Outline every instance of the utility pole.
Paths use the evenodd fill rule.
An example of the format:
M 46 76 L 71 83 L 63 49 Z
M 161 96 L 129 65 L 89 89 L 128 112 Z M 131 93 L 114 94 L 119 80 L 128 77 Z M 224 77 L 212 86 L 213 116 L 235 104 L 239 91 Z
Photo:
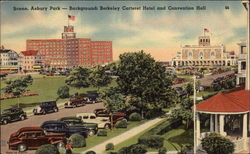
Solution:
M 197 148 L 197 136 L 196 132 L 197 134 L 196 125 L 196 77 L 194 74 L 193 79 L 194 79 L 193 82 L 193 91 L 194 89 L 193 94 L 193 116 L 194 130 L 194 147 L 193 151 L 194 149 L 194 154 L 196 154 Z

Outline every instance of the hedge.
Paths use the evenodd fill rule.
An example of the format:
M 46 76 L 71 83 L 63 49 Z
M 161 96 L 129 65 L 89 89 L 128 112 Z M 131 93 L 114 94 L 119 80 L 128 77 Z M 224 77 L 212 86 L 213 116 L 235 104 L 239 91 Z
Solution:
M 127 128 L 127 121 L 123 120 L 119 120 L 121 121 L 116 122 L 115 127 L 118 128 Z
M 110 150 L 114 150 L 114 144 L 112 143 L 108 143 L 105 147 L 106 152 L 107 151 Z
M 145 154 L 147 151 L 145 146 L 140 144 L 132 144 L 134 145 L 129 145 L 131 146 L 121 148 L 118 152 L 118 154 Z
M 138 138 L 138 143 L 141 144 L 145 145 L 150 148 L 159 148 L 163 147 L 164 138 L 161 137 L 157 135 L 152 135 L 148 136 L 142 136 Z
M 129 120 L 132 121 L 141 121 L 141 119 L 142 119 L 140 114 L 136 112 L 134 112 L 129 115 Z
M 85 147 L 86 146 L 86 142 L 84 137 L 78 134 L 74 134 L 72 135 L 71 135 L 69 139 L 71 143 L 73 148 L 78 148 Z
M 98 131 L 97 136 L 107 136 L 107 131 L 103 130 L 99 130 L 101 131 Z
M 35 153 L 36 154 L 60 154 L 57 148 L 55 148 L 57 147 L 51 144 L 45 144 L 47 145 L 43 145 L 39 147 Z

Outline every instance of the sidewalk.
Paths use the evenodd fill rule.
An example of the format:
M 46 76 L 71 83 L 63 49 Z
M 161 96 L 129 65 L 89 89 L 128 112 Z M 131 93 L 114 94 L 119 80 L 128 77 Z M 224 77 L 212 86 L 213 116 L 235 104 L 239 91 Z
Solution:
M 110 143 L 114 143 L 112 144 L 116 145 L 134 136 L 150 127 L 159 122 L 165 119 L 166 118 L 157 118 L 152 120 L 151 120 L 141 125 L 131 129 L 121 134 L 106 141 L 89 149 L 86 149 L 88 150 L 82 152 L 81 154 L 85 154 L 85 152 L 92 150 L 99 154 L 100 153 L 104 153 L 106 144 Z

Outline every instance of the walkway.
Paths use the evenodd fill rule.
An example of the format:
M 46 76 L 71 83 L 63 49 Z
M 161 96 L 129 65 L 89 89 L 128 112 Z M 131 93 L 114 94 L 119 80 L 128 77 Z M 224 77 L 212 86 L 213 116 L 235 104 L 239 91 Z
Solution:
M 116 145 L 134 136 L 150 127 L 161 121 L 165 119 L 166 118 L 158 118 L 151 120 L 141 125 L 131 129 L 121 134 L 106 141 L 89 149 L 88 149 L 85 151 L 81 153 L 83 154 L 88 151 L 92 150 L 96 152 L 97 154 L 104 153 L 106 144 L 110 143 L 114 143 L 112 144 Z

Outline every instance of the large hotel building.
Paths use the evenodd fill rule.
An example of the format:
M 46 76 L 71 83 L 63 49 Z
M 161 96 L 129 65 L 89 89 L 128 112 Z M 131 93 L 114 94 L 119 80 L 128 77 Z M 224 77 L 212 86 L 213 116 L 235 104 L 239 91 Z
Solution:
M 76 38 L 76 34 L 74 31 L 74 27 L 70 25 L 64 27 L 64 31 L 62 34 L 62 39 L 30 39 L 26 41 L 26 51 L 39 51 L 42 57 L 42 62 L 45 68 L 56 68 L 62 69 L 71 68 L 75 66 L 92 66 L 106 64 L 112 62 L 112 41 L 93 41 L 89 38 Z
M 172 61 L 172 65 L 175 66 L 225 66 L 236 65 L 237 61 L 236 56 L 234 52 L 226 52 L 225 46 L 223 45 L 211 45 L 210 42 L 210 38 L 211 37 L 203 35 L 205 36 L 199 36 L 198 41 L 198 45 L 186 45 L 181 47 L 181 51 L 177 53 L 177 55 Z

